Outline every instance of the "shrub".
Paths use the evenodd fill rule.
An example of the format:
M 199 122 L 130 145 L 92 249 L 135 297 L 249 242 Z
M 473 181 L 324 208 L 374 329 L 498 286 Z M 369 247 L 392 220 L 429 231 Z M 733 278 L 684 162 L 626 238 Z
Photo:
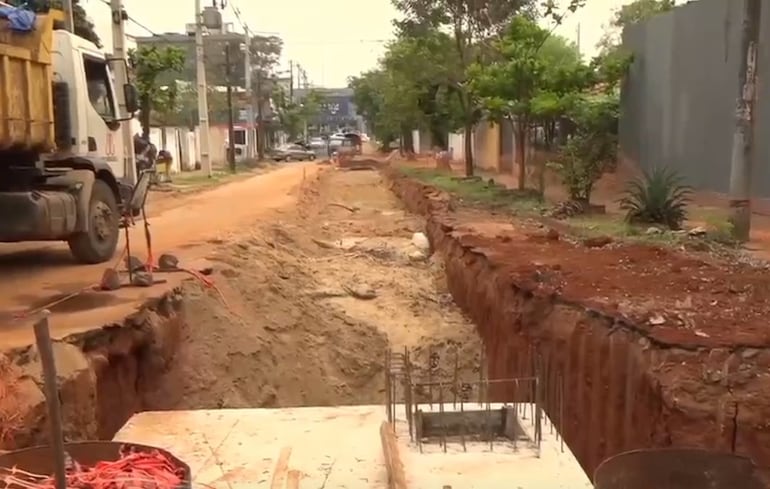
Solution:
M 659 167 L 650 172 L 645 172 L 642 178 L 635 179 L 629 182 L 623 196 L 619 201 L 620 208 L 626 212 L 626 221 L 633 224 L 656 224 L 665 226 L 673 230 L 680 229 L 686 217 L 686 213 L 692 191 L 691 187 L 683 183 L 683 179 L 676 171 L 666 167 Z

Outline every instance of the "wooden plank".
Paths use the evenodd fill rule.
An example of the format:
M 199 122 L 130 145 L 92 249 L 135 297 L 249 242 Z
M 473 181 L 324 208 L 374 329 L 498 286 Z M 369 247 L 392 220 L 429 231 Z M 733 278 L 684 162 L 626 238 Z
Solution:
M 283 447 L 281 450 L 274 469 L 271 482 L 270 489 L 282 489 L 284 486 L 284 482 L 287 478 L 288 468 L 288 464 L 292 449 L 291 447 Z
M 288 473 L 286 489 L 299 489 L 300 478 L 301 474 L 299 470 L 290 470 Z
M 380 433 L 384 458 L 387 472 L 389 489 L 407 489 L 404 467 L 399 455 L 398 444 L 394 430 L 391 424 L 387 422 L 383 422 L 380 429 Z

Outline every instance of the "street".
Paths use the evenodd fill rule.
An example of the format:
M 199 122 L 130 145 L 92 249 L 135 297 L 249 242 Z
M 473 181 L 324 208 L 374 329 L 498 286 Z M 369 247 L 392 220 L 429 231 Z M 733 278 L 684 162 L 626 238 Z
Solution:
M 309 163 L 282 167 L 272 172 L 231 183 L 200 193 L 177 199 L 171 207 L 150 218 L 153 251 L 156 259 L 162 253 L 172 253 L 179 257 L 183 264 L 203 257 L 209 247 L 208 240 L 226 239 L 258 221 L 266 215 L 292 203 L 296 197 L 295 191 L 304 178 L 314 176 L 318 165 Z M 0 247 L 0 272 L 4 279 L 0 285 L 0 342 L 9 347 L 32 343 L 31 331 L 25 321 L 14 319 L 14 315 L 31 308 L 41 307 L 64 295 L 72 293 L 99 282 L 106 265 L 74 265 L 66 244 L 26 243 L 19 245 L 8 244 Z M 96 292 L 87 294 L 90 300 L 81 300 L 78 307 L 64 302 L 59 310 L 52 311 L 51 323 L 53 335 L 57 337 L 82 329 L 88 329 L 120 319 L 148 297 L 158 295 L 158 287 L 168 287 L 183 276 L 169 278 L 170 284 L 145 289 L 129 288 L 114 292 Z M 142 222 L 138 222 L 131 232 L 132 254 L 142 259 L 147 256 Z M 147 203 L 152 216 L 152 201 Z M 119 250 L 124 248 L 122 239 Z M 79 304 L 74 298 L 72 304 Z

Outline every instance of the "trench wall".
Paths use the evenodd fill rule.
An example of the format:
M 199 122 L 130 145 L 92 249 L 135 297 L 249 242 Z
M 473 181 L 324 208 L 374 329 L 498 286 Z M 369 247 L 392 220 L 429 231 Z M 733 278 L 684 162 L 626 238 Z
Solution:
M 135 313 L 118 323 L 110 324 L 54 342 L 54 355 L 57 368 L 65 439 L 69 441 L 101 439 L 110 439 L 132 415 L 147 408 L 143 394 L 153 388 L 155 382 L 167 369 L 179 345 L 184 318 L 184 311 L 181 289 L 175 289 L 146 303 Z M 16 379 L 4 380 L 10 393 L 3 402 L 12 403 L 18 416 L 14 418 L 15 429 L 4 439 L 0 441 L 0 450 L 21 448 L 48 443 L 47 418 L 41 368 L 36 348 L 30 347 L 3 352 L 10 361 L 18 375 Z
M 545 383 L 545 409 L 586 472 L 592 476 L 595 469 L 607 457 L 632 449 L 672 446 L 700 447 L 749 455 L 756 461 L 770 462 L 770 438 L 767 431 L 758 431 L 749 427 L 753 421 L 746 417 L 745 428 L 739 429 L 746 410 L 739 415 L 728 388 L 720 389 L 721 395 L 697 403 L 665 395 L 655 366 L 678 364 L 680 360 L 705 353 L 676 347 L 651 344 L 632 324 L 623 324 L 583 304 L 569 303 L 554 295 L 542 296 L 524 284 L 515 283 L 505 269 L 466 242 L 467 230 L 460 230 L 449 196 L 441 191 L 404 176 L 395 169 L 386 169 L 392 188 L 409 210 L 426 216 L 428 237 L 434 250 L 444 255 L 448 286 L 456 302 L 474 321 L 485 346 L 489 379 L 507 378 L 537 374 Z M 516 394 L 498 390 L 494 395 L 502 402 Z

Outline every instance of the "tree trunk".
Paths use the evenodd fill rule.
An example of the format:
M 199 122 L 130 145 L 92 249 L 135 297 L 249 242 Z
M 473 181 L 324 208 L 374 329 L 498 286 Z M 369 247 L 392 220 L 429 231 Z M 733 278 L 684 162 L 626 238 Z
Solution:
M 149 138 L 150 130 L 151 113 L 152 107 L 151 99 L 149 95 L 146 95 L 141 98 L 140 109 L 140 123 L 142 131 L 142 137 L 146 139 Z
M 410 156 L 414 154 L 414 145 L 413 134 L 411 130 L 407 129 L 402 129 L 402 133 L 403 149 L 404 153 Z
M 474 175 L 473 145 L 472 142 L 473 134 L 473 124 L 467 121 L 464 127 L 464 146 L 465 168 L 465 176 L 470 177 Z
M 526 122 L 523 118 L 518 118 L 515 123 L 515 143 L 516 161 L 518 165 L 518 189 L 523 191 L 526 187 L 526 137 L 527 133 L 526 128 Z

